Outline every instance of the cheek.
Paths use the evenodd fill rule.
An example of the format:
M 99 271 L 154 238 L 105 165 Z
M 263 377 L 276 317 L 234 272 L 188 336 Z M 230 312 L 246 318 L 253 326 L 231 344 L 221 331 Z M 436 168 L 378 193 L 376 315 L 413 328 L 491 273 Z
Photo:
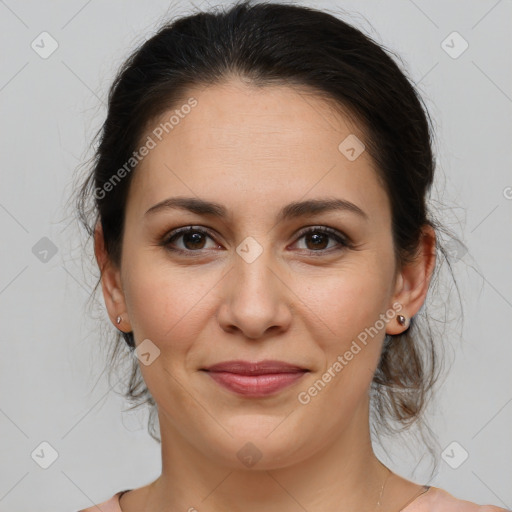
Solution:
M 296 285 L 297 294 L 304 305 L 303 314 L 310 319 L 312 332 L 322 332 L 326 334 L 318 336 L 317 343 L 321 343 L 326 351 L 339 351 L 350 345 L 351 341 L 358 338 L 360 334 L 375 326 L 379 330 L 383 329 L 382 321 L 376 324 L 380 314 L 384 312 L 389 299 L 387 290 L 389 286 L 384 277 L 385 273 L 370 272 L 362 266 L 358 268 L 354 265 L 344 267 L 319 279 L 314 279 L 305 284 L 303 280 L 297 280 Z
M 172 272 L 168 266 L 161 266 L 141 260 L 132 259 L 127 265 L 130 270 L 125 286 L 127 306 L 131 323 L 137 342 L 147 338 L 163 349 L 167 344 L 172 344 L 173 349 L 179 350 L 186 347 L 195 338 L 201 327 L 204 314 L 204 308 L 208 301 L 207 292 L 216 284 L 213 279 L 211 284 L 203 279 L 195 278 L 193 270 L 172 268 Z
M 309 320 L 309 328 L 316 347 L 318 356 L 323 362 L 317 373 L 301 391 L 310 398 L 313 409 L 322 415 L 327 403 L 336 417 L 341 418 L 351 417 L 370 387 L 380 357 L 386 323 L 379 316 L 385 312 L 387 303 L 386 286 L 376 274 L 357 272 L 353 269 L 326 280 L 323 287 L 309 287 L 304 289 L 304 294 L 308 294 L 308 300 L 304 300 L 308 307 L 303 309 Z

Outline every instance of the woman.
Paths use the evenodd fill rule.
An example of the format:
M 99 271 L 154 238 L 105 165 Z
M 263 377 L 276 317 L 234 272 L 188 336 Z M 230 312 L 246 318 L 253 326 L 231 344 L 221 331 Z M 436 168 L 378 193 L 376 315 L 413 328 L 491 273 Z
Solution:
M 242 2 L 223 13 L 200 13 L 171 23 L 142 45 L 125 63 L 113 85 L 94 168 L 81 191 L 79 209 L 85 220 L 85 200 L 94 196 L 92 235 L 108 315 L 121 334 L 121 343 L 134 352 L 146 388 L 141 394 L 157 410 L 162 449 L 162 476 L 144 487 L 120 492 L 98 506 L 102 511 L 297 511 L 348 512 L 353 510 L 399 512 L 506 510 L 458 499 L 440 488 L 414 483 L 389 470 L 373 453 L 369 411 L 375 410 L 382 429 L 393 419 L 405 426 L 421 422 L 425 404 L 438 374 L 431 331 L 415 317 L 425 302 L 439 255 L 445 255 L 435 236 L 441 228 L 427 209 L 426 198 L 434 178 L 430 124 L 420 98 L 393 60 L 366 35 L 329 14 L 300 6 Z M 133 397 L 137 388 L 133 375 L 129 394 Z

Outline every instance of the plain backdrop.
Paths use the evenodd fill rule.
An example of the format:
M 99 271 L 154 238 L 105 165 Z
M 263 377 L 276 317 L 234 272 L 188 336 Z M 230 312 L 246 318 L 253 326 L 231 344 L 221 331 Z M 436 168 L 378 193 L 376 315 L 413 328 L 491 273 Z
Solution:
M 145 412 L 126 412 L 127 405 L 109 385 L 105 371 L 105 338 L 100 336 L 97 325 L 109 318 L 91 318 L 85 305 L 95 281 L 91 269 L 92 246 L 83 252 L 79 229 L 67 205 L 77 167 L 91 156 L 88 145 L 104 119 L 106 94 L 117 69 L 138 43 L 150 37 L 164 16 L 188 13 L 195 9 L 190 2 L 98 0 L 38 1 L 0 0 L 1 74 L 0 78 L 1 132 L 0 222 L 2 237 L 0 281 L 0 512 L 71 511 L 104 501 L 119 490 L 145 485 L 160 474 L 160 446 L 147 435 Z M 454 267 L 464 300 L 464 324 L 456 313 L 446 319 L 450 327 L 442 341 L 452 356 L 429 419 L 440 444 L 438 470 L 432 480 L 420 446 L 415 453 L 401 437 L 386 442 L 385 450 L 376 445 L 376 453 L 396 472 L 419 483 L 430 483 L 466 500 L 512 508 L 512 341 L 510 333 L 512 313 L 512 138 L 512 3 L 508 0 L 451 1 L 369 0 L 361 1 L 323 1 L 302 3 L 336 12 L 402 57 L 404 69 L 417 85 L 435 122 L 438 174 L 433 194 L 444 206 L 439 214 L 468 247 L 451 246 L 456 258 Z M 46 51 L 59 46 L 43 59 L 41 37 Z M 208 8 L 209 3 L 197 0 L 196 8 Z

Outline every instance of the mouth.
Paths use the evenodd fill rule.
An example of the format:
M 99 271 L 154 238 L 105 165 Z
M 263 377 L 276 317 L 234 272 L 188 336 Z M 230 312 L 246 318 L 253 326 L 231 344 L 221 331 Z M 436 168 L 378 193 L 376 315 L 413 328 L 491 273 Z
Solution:
M 220 363 L 201 369 L 218 384 L 234 393 L 247 397 L 262 397 L 272 395 L 295 383 L 311 370 L 281 361 L 269 361 L 253 362 L 237 360 L 238 361 L 229 361 Z

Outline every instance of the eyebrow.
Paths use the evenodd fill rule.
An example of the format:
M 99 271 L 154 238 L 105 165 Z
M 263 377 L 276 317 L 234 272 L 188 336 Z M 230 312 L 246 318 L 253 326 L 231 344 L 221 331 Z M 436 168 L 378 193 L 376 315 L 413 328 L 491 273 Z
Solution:
M 326 198 L 324 199 L 314 199 L 298 202 L 293 202 L 283 207 L 277 215 L 277 222 L 333 211 L 345 211 L 353 213 L 359 216 L 365 220 L 368 220 L 368 215 L 360 207 L 349 201 L 337 198 Z M 178 209 L 188 211 L 200 215 L 212 216 L 220 219 L 224 219 L 228 218 L 228 211 L 222 204 L 194 197 L 173 197 L 164 200 L 154 205 L 147 210 L 144 215 L 153 215 L 158 212 L 173 209 Z

